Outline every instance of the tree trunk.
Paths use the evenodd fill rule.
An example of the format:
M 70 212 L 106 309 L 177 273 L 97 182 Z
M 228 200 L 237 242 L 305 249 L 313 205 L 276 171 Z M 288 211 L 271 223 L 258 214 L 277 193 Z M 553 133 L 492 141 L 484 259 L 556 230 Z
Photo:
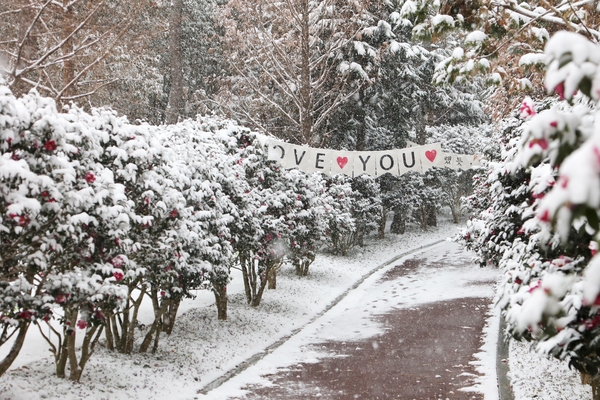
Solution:
M 309 0 L 302 0 L 300 5 L 302 18 L 301 23 L 300 53 L 301 59 L 301 67 L 300 76 L 301 80 L 300 95 L 300 126 L 302 138 L 304 143 L 315 146 L 320 144 L 319 138 L 313 136 L 313 125 L 314 121 L 313 112 L 313 105 L 310 61 L 310 43 L 311 39 L 310 35 Z
M 394 214 L 392 223 L 390 227 L 390 232 L 396 234 L 404 234 L 405 232 L 406 226 L 406 222 L 405 218 L 403 214 L 400 210 L 394 210 Z
M 217 308 L 218 320 L 227 320 L 227 305 L 228 303 L 227 288 L 228 287 L 224 286 L 213 285 L 213 292 L 215 296 L 215 300 Z
M 25 338 L 27 332 L 31 322 L 20 321 L 18 327 L 19 331 L 11 348 L 11 349 L 4 359 L 0 363 L 0 377 L 4 374 L 12 364 L 18 355 L 23 345 Z
M 385 237 L 385 232 L 387 221 L 387 213 L 385 209 L 383 210 L 382 211 L 382 215 L 379 226 L 378 232 L 378 236 L 381 240 L 382 239 Z
M 437 215 L 436 208 L 433 206 L 429 206 L 426 208 L 427 218 L 427 224 L 428 226 L 437 227 Z
M 271 290 L 276 290 L 277 288 L 277 268 L 272 267 L 267 275 L 267 279 L 268 289 Z
M 150 329 L 147 333 L 140 347 L 139 352 L 142 353 L 146 353 L 149 347 L 152 342 L 152 339 L 156 334 L 154 348 L 153 353 L 156 349 L 158 344 L 158 339 L 160 334 L 162 330 L 162 326 L 163 317 L 171 304 L 171 299 L 163 298 L 162 303 L 159 307 L 157 290 L 153 288 L 151 291 L 151 295 L 153 299 L 154 316 L 155 317 Z M 135 314 L 137 317 L 137 312 Z
M 172 300 L 170 303 L 168 308 L 164 316 L 162 327 L 163 332 L 169 335 L 171 334 L 175 323 L 178 310 L 180 303 L 181 305 L 181 300 Z
M 365 89 L 363 84 L 358 92 L 359 96 L 359 104 L 357 104 L 355 114 L 354 112 L 353 118 L 357 120 L 358 123 L 356 135 L 356 151 L 365 151 L 366 147 L 366 124 L 365 119 L 366 113 L 364 109 L 365 95 Z
M 74 87 L 69 83 L 75 78 L 74 57 L 66 57 L 63 63 L 62 76 L 62 89 L 68 86 L 68 88 L 62 93 L 62 97 L 66 97 L 71 96 L 74 92 Z M 67 6 L 64 15 L 62 22 L 62 37 L 65 38 L 71 34 L 74 28 L 74 11 L 72 6 Z M 73 52 L 73 40 L 71 39 L 65 41 L 61 48 L 63 56 L 64 56 Z M 61 102 L 60 98 L 56 101 Z
M 171 12 L 169 22 L 169 51 L 171 80 L 171 84 L 168 103 L 166 113 L 166 120 L 167 124 L 173 124 L 177 123 L 185 108 L 183 67 L 181 46 L 182 26 L 183 0 L 172 0 Z
M 600 400 L 600 375 L 596 375 L 594 376 L 590 375 L 580 372 L 581 382 L 582 384 L 586 384 L 591 386 L 592 388 L 592 399 L 595 400 Z

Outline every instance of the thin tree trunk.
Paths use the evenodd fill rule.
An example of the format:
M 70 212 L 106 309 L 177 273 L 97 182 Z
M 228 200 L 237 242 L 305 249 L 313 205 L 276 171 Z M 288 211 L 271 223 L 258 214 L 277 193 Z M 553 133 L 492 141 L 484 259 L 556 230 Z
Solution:
M 385 237 L 385 230 L 387 222 L 387 213 L 385 209 L 383 210 L 382 211 L 382 215 L 379 226 L 378 232 L 378 236 L 381 240 L 382 239 Z
M 301 23 L 300 53 L 301 59 L 301 76 L 300 99 L 301 105 L 300 116 L 301 134 L 304 142 L 313 145 L 318 145 L 318 138 L 313 137 L 313 125 L 314 121 L 313 112 L 313 103 L 311 83 L 310 54 L 310 37 L 309 0 L 302 0 L 300 5 L 302 18 Z
M 391 233 L 398 234 L 404 234 L 405 232 L 406 226 L 406 222 L 405 217 L 401 211 L 399 210 L 394 210 L 394 214 L 392 223 L 390 227 L 390 229 Z
M 21 321 L 17 329 L 19 330 L 11 349 L 4 359 L 0 363 L 0 377 L 4 374 L 12 364 L 18 355 L 23 345 L 30 323 L 31 322 Z
M 163 332 L 169 335 L 171 334 L 175 323 L 179 306 L 181 304 L 181 300 L 172 300 L 165 315 L 162 328 Z
M 169 51 L 171 80 L 171 84 L 167 109 L 166 114 L 166 120 L 167 124 L 174 124 L 178 122 L 179 118 L 182 114 L 185 106 L 184 89 L 184 82 L 181 44 L 182 38 L 182 26 L 183 0 L 172 0 L 169 27 Z
M 162 304 L 159 309 L 154 310 L 155 317 L 150 329 L 146 335 L 140 347 L 139 352 L 142 353 L 146 353 L 149 347 L 152 342 L 152 339 L 155 333 L 157 338 L 160 334 L 161 328 L 161 324 L 163 317 L 169 306 L 171 301 L 170 299 L 164 299 Z M 152 296 L 157 297 L 156 290 L 152 289 Z M 155 347 L 157 347 L 157 343 L 155 343 Z
M 276 290 L 277 286 L 277 268 L 272 267 L 267 275 L 267 279 L 268 289 L 271 290 Z
M 227 320 L 227 303 L 228 305 L 227 286 L 223 286 L 213 285 L 213 292 L 215 297 L 216 307 L 217 305 L 218 320 Z
M 592 399 L 595 400 L 600 400 L 600 376 L 598 375 L 593 376 L 580 372 L 581 382 L 582 384 L 586 384 L 591 386 L 592 388 Z
M 63 61 L 62 78 L 62 82 L 63 88 L 68 86 L 71 81 L 75 78 L 75 69 L 73 57 L 68 57 Z M 67 6 L 65 9 L 64 16 L 62 22 L 62 37 L 66 38 L 71 34 L 74 28 L 74 11 L 72 6 Z M 63 55 L 71 54 L 73 51 L 73 39 L 64 42 L 63 46 L 61 48 Z M 74 86 L 70 86 L 62 93 L 62 97 L 67 97 L 73 94 L 74 90 Z M 61 102 L 61 99 L 56 99 L 57 101 Z

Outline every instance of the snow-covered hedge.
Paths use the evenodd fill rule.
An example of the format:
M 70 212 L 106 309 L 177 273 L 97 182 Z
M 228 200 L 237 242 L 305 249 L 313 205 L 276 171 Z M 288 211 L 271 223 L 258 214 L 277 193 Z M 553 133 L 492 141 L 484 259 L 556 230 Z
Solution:
M 11 352 L 0 364 L 0 374 L 6 371 L 20 350 L 29 326 L 47 324 L 41 331 L 55 357 L 57 376 L 78 380 L 101 335 L 105 335 L 107 348 L 130 354 L 138 344 L 141 353 L 158 346 L 161 332 L 171 333 L 180 301 L 202 287 L 214 291 L 219 317 L 225 319 L 230 268 L 236 263 L 243 269 L 248 302 L 257 307 L 267 284 L 275 286 L 276 273 L 287 255 L 299 274 L 304 276 L 333 225 L 355 232 L 355 221 L 350 213 L 350 199 L 354 193 L 349 182 L 331 185 L 322 175 L 282 169 L 277 163 L 266 159 L 264 137 L 223 118 L 201 117 L 170 126 L 133 125 L 110 110 L 96 108 L 89 113 L 74 106 L 59 113 L 53 101 L 33 92 L 17 100 L 0 82 L 0 340 L 0 346 L 15 338 Z M 155 318 L 140 342 L 136 340 L 138 310 L 145 297 L 151 299 Z M 373 213 L 367 210 L 358 223 L 365 230 Z M 75 351 L 76 334 L 84 334 L 82 349 Z M 378 207 L 375 201 L 365 209 Z
M 557 93 L 561 101 L 542 107 L 547 109 L 538 113 L 532 101 L 527 99 L 521 107 L 521 116 L 526 122 L 519 128 L 522 133 L 500 163 L 493 164 L 487 182 L 489 193 L 489 206 L 464 234 L 486 262 L 491 262 L 504 269 L 504 279 L 499 288 L 498 299 L 513 335 L 534 341 L 539 351 L 568 361 L 573 366 L 591 379 L 595 398 L 599 397 L 600 347 L 597 340 L 600 330 L 600 255 L 596 255 L 600 240 L 600 131 L 598 127 L 598 102 L 600 98 L 600 48 L 578 34 L 560 31 L 549 40 L 545 51 L 549 62 L 546 80 L 547 91 Z

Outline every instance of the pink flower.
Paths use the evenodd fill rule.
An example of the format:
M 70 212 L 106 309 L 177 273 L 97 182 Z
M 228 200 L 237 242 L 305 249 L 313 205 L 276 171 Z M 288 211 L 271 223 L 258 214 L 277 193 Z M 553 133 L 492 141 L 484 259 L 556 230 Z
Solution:
M 552 121 L 551 123 L 550 121 L 550 126 L 554 128 L 556 128 L 558 126 L 558 122 L 556 121 Z
M 554 89 L 554 90 L 559 96 L 561 100 L 563 100 L 565 99 L 564 95 L 565 85 L 564 87 L 564 82 L 560 82 Z
M 111 260 L 111 264 L 116 268 L 122 268 L 124 261 L 122 257 L 120 256 L 116 256 Z
M 530 118 L 535 115 L 536 115 L 535 106 L 531 98 L 527 97 L 528 98 L 525 98 L 520 108 L 520 114 L 521 118 L 526 119 Z
M 550 214 L 548 210 L 546 209 L 547 210 L 543 210 L 538 217 L 542 222 L 550 222 Z
M 104 320 L 105 317 L 101 310 L 96 310 L 95 315 L 95 317 L 99 320 Z
M 90 171 L 87 171 L 84 177 L 85 181 L 90 184 L 94 182 L 96 179 L 95 175 Z
M 531 285 L 528 291 L 530 293 L 541 287 L 542 283 L 541 280 L 537 280 L 532 286 Z
M 160 290 L 160 296 L 163 297 L 167 294 L 166 293 L 163 289 L 161 292 Z
M 49 140 L 44 143 L 44 148 L 48 151 L 53 151 L 57 148 L 56 143 L 54 140 Z
M 87 321 L 81 319 L 77 321 L 77 324 L 76 324 L 79 329 L 86 329 L 87 327 Z
M 171 211 L 169 215 L 171 216 L 169 217 L 176 218 L 178 215 L 178 211 L 175 209 Z
M 29 224 L 30 220 L 29 216 L 27 215 L 23 215 L 25 216 L 19 216 L 19 220 L 18 222 L 19 226 L 25 226 Z
M 595 256 L 598 251 L 599 247 L 598 243 L 591 241 L 588 248 L 590 249 L 592 257 L 593 256 Z
M 113 271 L 113 275 L 117 282 L 123 280 L 124 276 L 124 274 L 123 273 L 119 271 L 115 271 L 114 273 Z
M 64 294 L 59 293 L 55 298 L 56 302 L 56 303 L 61 304 L 65 302 L 66 302 L 67 298 Z
M 548 141 L 544 138 L 540 139 L 535 139 L 531 140 L 529 144 L 529 148 L 531 148 L 536 145 L 538 145 L 543 149 L 541 150 L 546 150 L 548 147 Z

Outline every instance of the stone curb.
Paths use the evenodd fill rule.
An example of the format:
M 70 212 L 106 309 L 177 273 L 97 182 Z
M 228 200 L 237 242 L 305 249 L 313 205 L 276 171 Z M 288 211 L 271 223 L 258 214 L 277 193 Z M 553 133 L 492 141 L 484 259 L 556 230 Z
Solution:
M 410 250 L 397 255 L 385 262 L 379 265 L 362 277 L 349 288 L 347 289 L 304 325 L 294 330 L 289 334 L 283 337 L 267 347 L 262 351 L 253 355 L 230 370 L 226 372 L 218 378 L 210 382 L 197 392 L 199 394 L 206 394 L 242 372 L 288 341 L 289 339 L 297 334 L 308 325 L 312 323 L 322 316 L 336 305 L 352 291 L 362 284 L 368 278 L 381 269 L 404 257 L 417 252 L 426 248 L 431 247 L 446 241 L 445 239 L 433 242 Z
M 506 326 L 506 322 L 503 316 L 500 314 L 500 319 L 497 346 L 497 359 L 496 364 L 499 395 L 499 400 L 514 400 L 514 394 L 513 394 L 509 376 L 509 365 L 508 361 L 509 357 L 509 349 L 510 339 L 507 339 L 504 334 Z

